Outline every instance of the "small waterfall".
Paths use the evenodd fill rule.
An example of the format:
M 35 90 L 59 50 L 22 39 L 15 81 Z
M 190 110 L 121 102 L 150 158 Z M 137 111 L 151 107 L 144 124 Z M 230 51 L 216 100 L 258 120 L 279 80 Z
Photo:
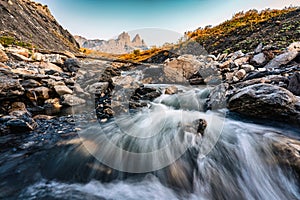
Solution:
M 285 171 L 281 169 L 271 147 L 272 137 L 271 133 L 275 134 L 277 131 L 262 126 L 229 120 L 227 120 L 221 136 L 217 144 L 210 154 L 204 158 L 198 159 L 199 173 L 195 180 L 197 191 L 194 193 L 205 194 L 206 199 L 272 199 L 276 200 L 291 199 L 299 199 L 299 189 L 297 181 L 291 171 Z

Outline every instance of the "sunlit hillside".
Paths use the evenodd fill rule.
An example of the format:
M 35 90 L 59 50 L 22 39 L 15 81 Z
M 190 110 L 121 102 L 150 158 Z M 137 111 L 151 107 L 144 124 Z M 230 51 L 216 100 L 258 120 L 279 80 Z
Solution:
M 195 40 L 205 47 L 210 52 L 218 53 L 222 52 L 227 52 L 241 49 L 245 51 L 252 50 L 261 42 L 267 44 L 274 42 L 276 42 L 276 46 L 285 46 L 289 43 L 299 39 L 300 35 L 300 29 L 299 24 L 300 20 L 300 8 L 290 7 L 282 10 L 275 10 L 268 9 L 261 11 L 253 10 L 253 9 L 246 12 L 241 12 L 237 13 L 230 19 L 214 27 L 208 26 L 204 28 L 199 28 L 194 31 L 185 32 L 188 38 Z

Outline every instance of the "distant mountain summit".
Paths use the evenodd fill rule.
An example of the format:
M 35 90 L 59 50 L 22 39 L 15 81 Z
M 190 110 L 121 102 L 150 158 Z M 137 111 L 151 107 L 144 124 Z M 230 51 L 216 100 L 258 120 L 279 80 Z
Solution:
M 89 40 L 81 36 L 74 36 L 77 42 L 78 42 L 81 47 L 99 51 L 104 52 L 118 54 L 129 53 L 133 51 L 134 50 L 139 49 L 143 50 L 148 49 L 147 45 L 146 44 L 139 34 L 136 34 L 134 38 L 131 40 L 130 36 L 127 32 L 123 32 L 116 38 L 118 39 L 102 40 L 97 39 L 93 40 Z

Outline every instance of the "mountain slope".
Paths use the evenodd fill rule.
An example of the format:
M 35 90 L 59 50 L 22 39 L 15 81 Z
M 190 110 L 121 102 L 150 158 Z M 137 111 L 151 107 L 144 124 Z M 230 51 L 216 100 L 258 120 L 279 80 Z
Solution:
M 300 8 L 288 8 L 281 10 L 272 10 L 268 9 L 258 13 L 256 10 L 251 10 L 245 13 L 238 13 L 231 19 L 217 26 L 213 27 L 200 28 L 194 31 L 188 32 L 186 34 L 189 38 L 198 42 L 210 53 L 215 53 L 230 52 L 242 49 L 245 52 L 253 50 L 261 42 L 265 45 L 269 45 L 283 48 L 294 41 L 299 40 L 300 36 Z
M 20 43 L 28 45 L 28 44 L 33 45 L 37 48 L 57 51 L 68 50 L 74 52 L 78 51 L 79 46 L 73 36 L 58 23 L 51 14 L 48 8 L 38 3 L 33 2 L 29 0 L 0 0 L 0 42 L 5 45 L 7 43 L 16 43 L 17 40 Z

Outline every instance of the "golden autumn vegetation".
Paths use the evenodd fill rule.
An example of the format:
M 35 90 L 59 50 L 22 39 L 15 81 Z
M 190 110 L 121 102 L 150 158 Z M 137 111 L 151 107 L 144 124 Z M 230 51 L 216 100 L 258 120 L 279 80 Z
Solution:
M 108 58 L 117 59 L 119 55 L 112 54 L 110 53 L 102 52 L 94 50 L 93 50 L 86 48 L 80 48 L 80 52 L 88 56 L 100 57 L 104 57 Z
M 127 54 L 123 54 L 118 57 L 120 59 L 134 61 L 139 62 L 147 59 L 160 52 L 164 50 L 164 48 L 162 48 L 152 47 L 151 49 L 147 50 L 135 50 L 131 53 Z
M 217 37 L 228 33 L 240 27 L 242 27 L 248 25 L 251 27 L 256 24 L 266 21 L 271 18 L 288 13 L 292 11 L 298 9 L 294 7 L 290 7 L 281 10 L 275 9 L 268 9 L 258 12 L 257 10 L 253 9 L 246 12 L 241 12 L 237 13 L 233 16 L 231 20 L 228 20 L 214 27 L 208 26 L 204 28 L 200 28 L 194 31 L 190 31 L 185 33 L 189 38 L 194 38 L 200 40 L 204 40 L 208 37 Z

